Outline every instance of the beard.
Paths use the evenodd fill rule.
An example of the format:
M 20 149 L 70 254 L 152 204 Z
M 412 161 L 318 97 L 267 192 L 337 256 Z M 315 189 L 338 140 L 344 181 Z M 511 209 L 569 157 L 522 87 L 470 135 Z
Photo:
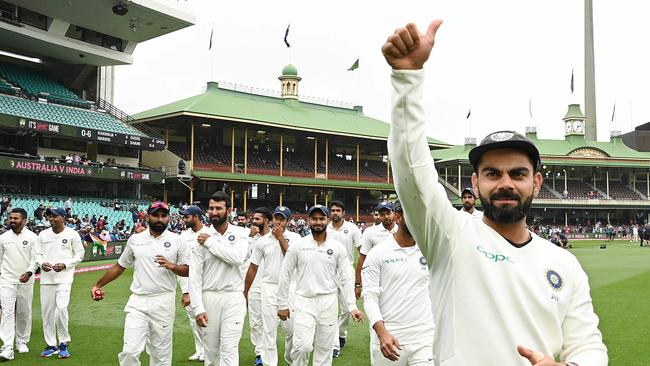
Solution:
M 314 226 L 310 226 L 310 229 L 312 233 L 320 234 L 326 231 L 326 227 L 322 225 L 316 225 Z
M 342 217 L 341 217 L 337 215 L 332 215 L 331 219 L 333 223 L 334 222 L 336 222 L 337 223 L 341 221 Z
M 210 221 L 214 227 L 220 226 L 226 222 L 228 217 L 225 215 L 222 217 L 216 216 L 216 215 L 210 217 Z
M 465 202 L 463 205 L 463 206 L 466 211 L 470 210 L 473 206 L 470 202 Z
M 167 228 L 168 224 L 162 223 L 157 223 L 155 224 L 149 223 L 149 229 L 159 234 L 163 233 Z
M 527 216 L 531 207 L 533 198 L 532 194 L 527 198 L 522 201 L 521 196 L 509 191 L 501 191 L 490 196 L 489 200 L 485 197 L 479 194 L 480 198 L 483 203 L 484 215 L 489 219 L 499 224 L 514 224 Z M 508 206 L 498 207 L 491 202 L 499 199 L 508 199 L 515 200 L 519 203 L 514 207 Z
M 196 222 L 192 221 L 194 222 L 189 223 L 188 225 L 187 221 L 185 224 L 186 228 L 190 228 L 190 229 L 194 230 L 196 226 Z

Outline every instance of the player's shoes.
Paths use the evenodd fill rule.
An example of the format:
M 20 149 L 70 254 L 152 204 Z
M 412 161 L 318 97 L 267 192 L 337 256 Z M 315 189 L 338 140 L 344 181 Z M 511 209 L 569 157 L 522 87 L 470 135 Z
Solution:
M 200 361 L 200 359 L 202 355 L 198 352 L 197 352 L 187 358 L 189 359 L 187 360 L 192 361 Z
M 336 349 L 335 350 L 334 348 L 332 357 L 335 358 L 339 358 L 340 356 L 340 351 Z
M 255 364 L 253 365 L 258 366 L 262 366 L 263 364 L 263 362 L 261 358 L 261 355 L 257 355 L 255 359 Z
M 339 337 L 339 343 L 340 349 L 344 348 L 344 347 L 346 343 L 346 338 L 342 337 Z
M 64 343 L 61 343 L 59 346 L 59 352 L 58 357 L 59 359 L 68 358 L 70 357 L 70 354 L 68 350 L 68 345 Z
M 13 360 L 14 358 L 14 352 L 12 347 L 5 347 L 0 353 L 0 361 L 6 361 Z
M 28 353 L 29 351 L 29 349 L 26 343 L 17 343 L 17 349 L 19 353 Z
M 56 354 L 59 352 L 57 348 L 58 347 L 51 346 L 47 346 L 44 350 L 40 355 L 42 357 L 51 357 L 51 356 Z

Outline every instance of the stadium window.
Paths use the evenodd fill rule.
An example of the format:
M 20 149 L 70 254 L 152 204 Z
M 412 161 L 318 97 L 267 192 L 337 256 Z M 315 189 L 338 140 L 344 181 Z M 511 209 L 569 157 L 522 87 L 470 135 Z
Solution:
M 48 17 L 42 14 L 24 8 L 18 7 L 18 20 L 19 22 L 39 29 L 46 30 L 48 29 Z
M 79 26 L 71 25 L 66 32 L 66 37 L 92 44 L 116 51 L 123 52 L 126 46 L 126 41 L 121 39 Z
M 11 22 L 16 22 L 17 20 L 17 7 L 13 4 L 8 3 L 3 1 L 0 1 L 0 18 Z

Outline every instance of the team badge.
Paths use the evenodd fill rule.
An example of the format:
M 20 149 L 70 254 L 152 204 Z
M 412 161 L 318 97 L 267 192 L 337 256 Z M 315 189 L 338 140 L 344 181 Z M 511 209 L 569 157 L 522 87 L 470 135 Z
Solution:
M 563 280 L 559 273 L 553 270 L 548 270 L 546 273 L 546 278 L 549 284 L 553 289 L 558 291 L 562 288 L 563 284 Z
M 28 243 L 28 241 L 23 241 L 22 243 L 23 245 L 27 245 Z
M 165 242 L 164 245 L 165 248 L 167 248 L 171 247 L 171 243 L 169 242 Z
M 68 243 L 67 242 L 67 239 L 63 239 L 62 242 L 64 244 Z
M 344 234 L 348 234 L 349 230 L 347 229 L 345 229 L 344 232 Z
M 285 206 L 281 206 L 279 209 L 279 210 L 284 212 L 284 210 L 285 212 L 287 208 Z
M 235 240 L 235 236 L 234 235 L 230 235 L 228 238 L 229 242 L 230 240 L 231 242 Z
M 423 265 L 426 265 L 427 263 L 427 262 L 426 258 L 422 256 L 419 261 L 421 261 L 419 262 Z
M 333 254 L 333 250 L 332 249 L 328 249 L 327 252 L 328 255 L 332 255 Z
M 496 132 L 498 133 L 493 133 L 490 137 L 491 140 L 499 142 L 501 141 L 505 141 L 510 139 L 513 137 L 513 133 L 509 132 Z

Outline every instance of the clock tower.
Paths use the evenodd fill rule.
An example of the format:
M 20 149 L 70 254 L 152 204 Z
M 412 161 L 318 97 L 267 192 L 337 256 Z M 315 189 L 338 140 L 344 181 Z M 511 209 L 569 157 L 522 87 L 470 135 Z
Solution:
M 586 117 L 582 112 L 579 104 L 569 104 L 567 112 L 563 119 L 564 123 L 565 132 L 565 136 L 576 135 L 581 136 L 585 136 L 585 123 Z

